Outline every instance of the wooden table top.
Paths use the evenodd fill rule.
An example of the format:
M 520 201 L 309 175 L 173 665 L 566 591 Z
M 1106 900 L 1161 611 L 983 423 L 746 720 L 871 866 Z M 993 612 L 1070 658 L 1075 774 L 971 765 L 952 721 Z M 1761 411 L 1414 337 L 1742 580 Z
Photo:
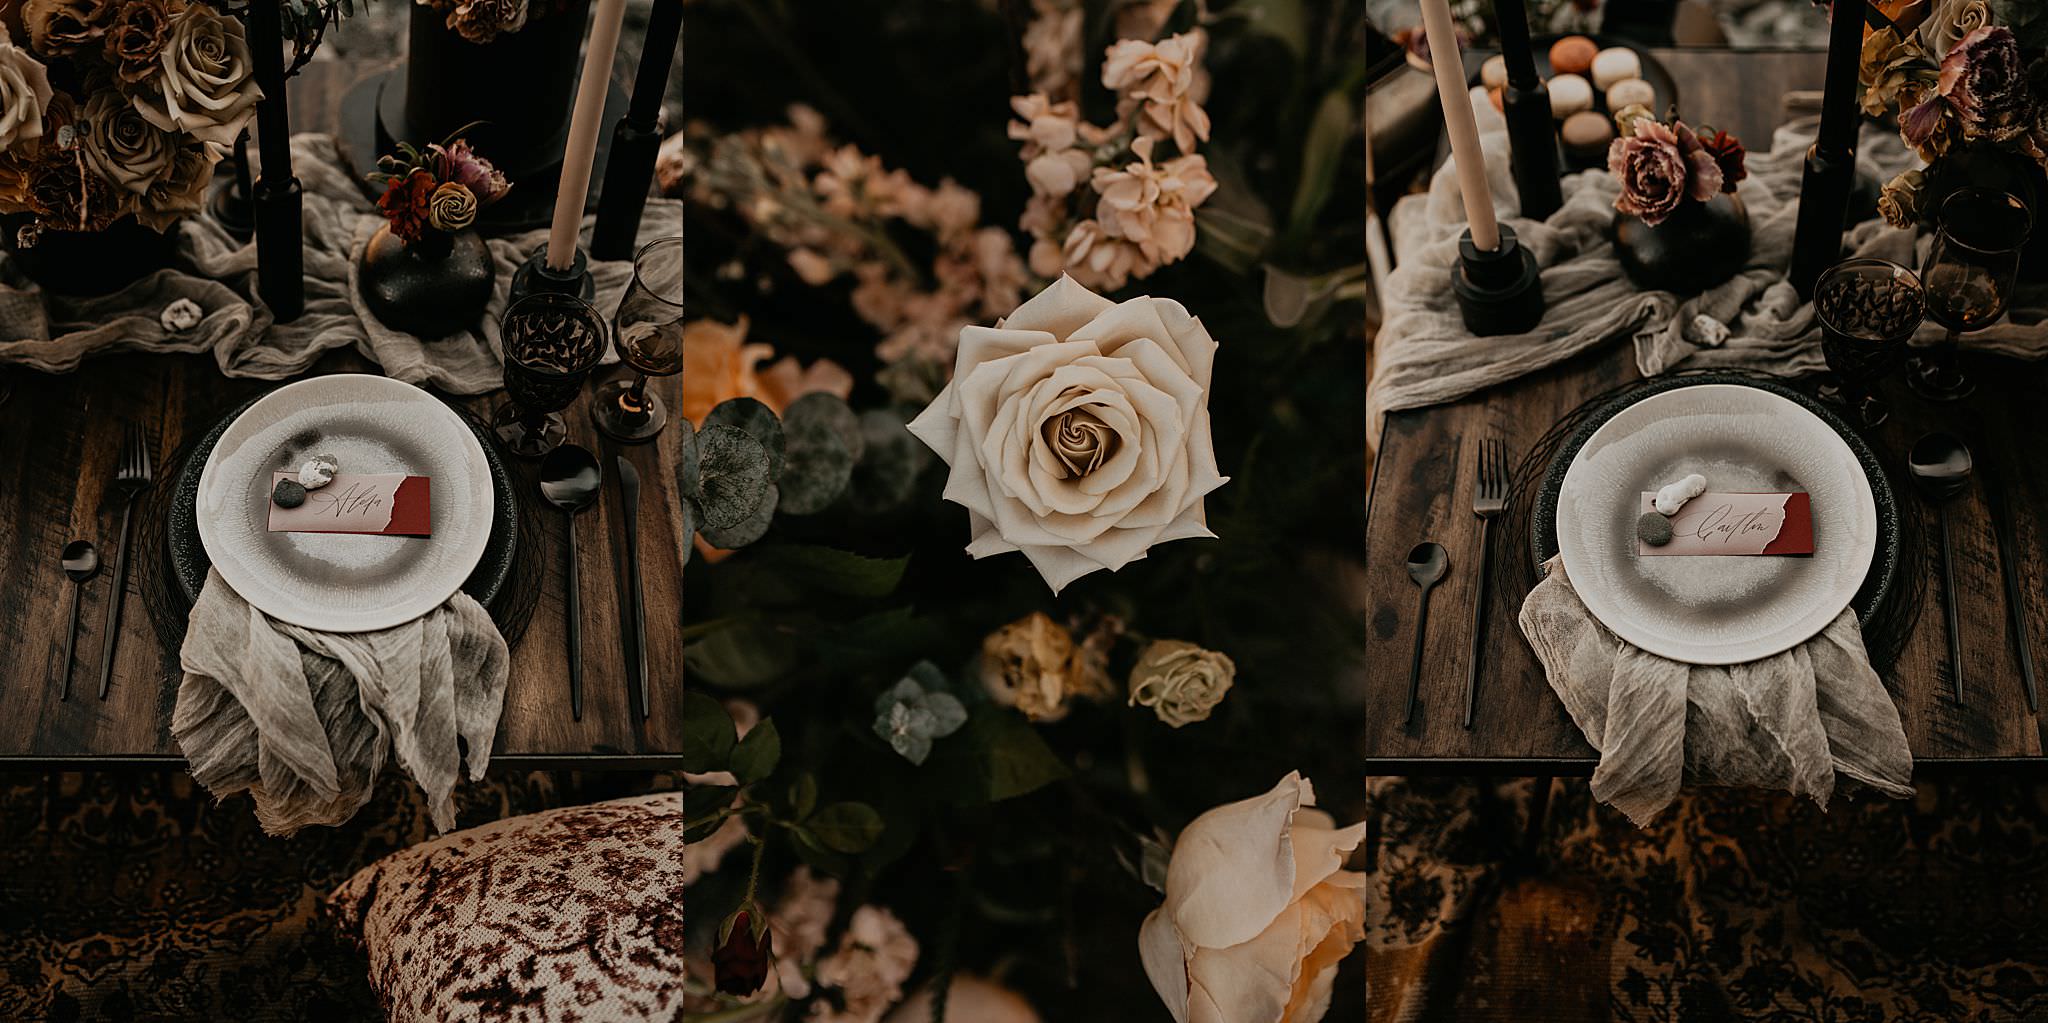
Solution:
M 179 676 L 177 651 L 161 642 L 143 595 L 143 562 L 164 557 L 139 521 L 121 617 L 114 678 L 106 702 L 96 698 L 102 622 L 107 618 L 120 509 L 102 507 L 127 422 L 144 423 L 158 468 L 224 414 L 277 383 L 223 377 L 207 356 L 136 355 L 93 359 L 77 374 L 49 375 L 2 369 L 14 392 L 0 407 L 0 441 L 10 453 L 0 460 L 0 666 L 0 760 L 160 762 L 181 759 L 168 727 Z M 577 522 L 585 668 L 585 716 L 572 721 L 566 675 L 564 517 L 542 506 L 539 533 L 519 540 L 537 556 L 538 600 L 525 630 L 511 646 L 511 672 L 493 760 L 585 766 L 645 766 L 679 750 L 682 685 L 680 499 L 673 467 L 681 456 L 673 430 L 651 445 L 622 446 L 601 438 L 587 417 L 593 383 L 566 413 L 572 440 L 597 452 L 607 475 L 604 494 Z M 624 537 L 614 455 L 625 456 L 641 474 L 641 566 L 647 618 L 650 716 L 643 722 L 628 686 L 622 643 Z M 71 699 L 58 701 L 70 585 L 57 560 L 62 546 L 77 537 L 94 541 L 102 554 L 103 572 L 84 587 Z M 360 355 L 339 352 L 322 359 L 313 372 L 376 372 Z M 537 487 L 536 462 L 506 458 L 516 488 Z M 456 402 L 486 420 L 501 392 Z M 652 381 L 673 408 L 681 400 L 678 376 Z
M 1469 731 L 1461 726 L 1481 526 L 1471 509 L 1478 445 L 1486 437 L 1501 437 L 1517 463 L 1550 427 L 1590 398 L 1638 378 L 1629 344 L 1619 338 L 1611 346 L 1452 404 L 1388 415 L 1375 463 L 1367 526 L 1367 727 L 1361 746 L 1373 774 L 1490 770 L 1529 773 L 1590 772 L 1596 757 L 1550 688 L 1515 619 L 1534 572 L 1528 537 L 1497 527 L 1475 722 Z M 2048 532 L 2037 509 L 2048 508 L 2048 402 L 2048 366 L 1985 358 L 1965 361 L 1980 385 L 1975 397 L 1953 406 L 1924 403 L 1895 378 L 1881 390 L 1895 408 L 1891 420 L 1865 435 L 1893 481 L 1914 553 L 1906 565 L 1924 574 L 1917 617 L 1885 682 L 1899 706 L 1911 749 L 1921 767 L 2048 765 L 2048 733 L 2024 700 L 1984 477 L 1995 476 L 2007 491 L 1999 506 L 2015 525 L 2022 591 L 2030 603 L 2024 616 L 2036 665 L 2048 665 Z M 1776 104 L 1789 89 L 1819 86 L 1820 54 L 1738 54 L 1659 50 L 1679 79 L 1687 116 L 1755 131 L 1760 103 Z M 1932 508 L 1912 492 L 1904 456 L 1915 438 L 1933 429 L 1955 433 L 1970 442 L 1981 474 L 1951 509 L 1965 682 L 1963 704 L 1951 698 L 1936 554 L 1916 547 L 1935 536 Z M 1427 538 L 1447 547 L 1453 568 L 1431 597 L 1416 726 L 1404 729 L 1403 719 L 1418 593 L 1403 568 L 1408 549 Z
M 168 725 L 179 673 L 176 651 L 161 643 L 143 601 L 141 561 L 162 556 L 144 548 L 141 522 L 124 600 L 114 682 L 105 703 L 95 698 L 102 622 L 106 615 L 120 512 L 101 508 L 127 421 L 146 424 L 158 466 L 218 418 L 276 383 L 225 378 L 207 356 L 123 355 L 91 360 L 78 373 L 52 376 L 0 367 L 0 389 L 13 391 L 0 408 L 0 616 L 0 757 L 0 763 L 181 764 Z M 577 520 L 585 667 L 585 716 L 574 722 L 569 707 L 565 629 L 564 523 L 561 514 L 542 508 L 539 534 L 520 538 L 538 554 L 539 594 L 526 630 L 511 646 L 511 673 L 492 762 L 509 766 L 666 767 L 682 748 L 681 502 L 673 467 L 680 463 L 678 433 L 672 428 L 650 445 L 620 446 L 598 435 L 588 417 L 589 392 L 624 368 L 601 370 L 566 414 L 573 440 L 599 454 L 606 476 L 603 497 Z M 628 691 L 620 628 L 625 547 L 613 456 L 627 456 L 641 476 L 640 547 L 648 642 L 649 717 L 643 721 Z M 342 59 L 313 62 L 291 81 L 289 100 L 294 131 L 335 131 L 344 90 L 389 63 Z M 71 700 L 58 702 L 69 585 L 57 561 L 64 543 L 89 538 L 101 549 L 103 572 L 85 588 Z M 375 366 L 350 351 L 326 356 L 312 372 L 377 372 Z M 507 457 L 516 487 L 537 487 L 536 463 Z M 672 410 L 680 407 L 680 376 L 651 381 Z M 456 402 L 487 420 L 503 391 Z

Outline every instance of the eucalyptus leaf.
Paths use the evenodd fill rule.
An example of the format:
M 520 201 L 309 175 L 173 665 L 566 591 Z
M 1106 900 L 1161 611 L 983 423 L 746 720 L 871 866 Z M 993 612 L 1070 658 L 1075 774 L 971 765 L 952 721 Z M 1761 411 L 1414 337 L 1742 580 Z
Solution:
M 754 517 L 767 495 L 773 491 L 772 460 L 766 448 L 755 438 L 742 429 L 727 425 L 706 426 L 699 438 L 698 511 L 701 520 L 697 527 L 708 535 L 715 530 L 725 530 L 747 522 Z
M 769 483 L 766 493 L 759 501 L 752 514 L 740 522 L 727 527 L 719 528 L 700 526 L 699 531 L 705 540 L 715 547 L 727 550 L 735 550 L 758 541 L 768 532 L 779 503 L 779 487 Z
M 883 820 L 872 807 L 862 802 L 834 802 L 818 810 L 804 827 L 822 846 L 836 852 L 856 855 L 871 846 L 883 831 Z
M 676 478 L 680 492 L 687 497 L 696 495 L 698 488 L 698 477 L 700 469 L 700 454 L 698 433 L 687 419 L 677 416 L 675 423 L 669 428 L 678 432 L 679 458 L 676 468 Z
M 923 466 L 928 449 L 907 430 L 903 421 L 894 414 L 883 410 L 871 410 L 859 416 L 865 447 L 864 455 L 853 469 L 849 492 L 854 511 L 870 514 L 887 512 L 907 502 L 914 493 L 917 476 Z
M 785 440 L 781 424 L 774 412 L 761 402 L 753 398 L 739 397 L 722 402 L 707 415 L 704 426 L 707 432 L 714 426 L 728 426 L 740 429 L 758 441 L 768 453 L 770 459 L 769 480 L 778 479 L 783 469 L 785 454 Z
M 786 444 L 785 466 L 777 484 L 781 491 L 780 511 L 794 515 L 809 515 L 824 511 L 846 490 L 861 449 L 865 446 L 858 418 L 843 400 L 832 394 L 815 392 L 800 398 L 785 411 L 782 423 Z

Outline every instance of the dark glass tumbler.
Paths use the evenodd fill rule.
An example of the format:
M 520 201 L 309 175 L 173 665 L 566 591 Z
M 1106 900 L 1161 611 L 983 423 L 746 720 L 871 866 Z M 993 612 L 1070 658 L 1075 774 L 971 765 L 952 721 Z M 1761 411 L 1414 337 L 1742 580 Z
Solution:
M 1926 304 L 1922 284 L 1913 272 L 1895 263 L 1877 258 L 1857 258 L 1835 265 L 1818 279 L 1814 293 L 1815 312 L 1821 327 L 1823 354 L 1834 377 L 1833 385 L 1822 389 L 1822 398 L 1843 408 L 1861 427 L 1876 427 L 1888 416 L 1888 406 L 1874 393 L 1878 383 L 1901 367 L 1907 343 L 1925 318 Z
M 591 304 L 574 295 L 538 292 L 519 299 L 507 311 L 501 323 L 505 383 L 510 400 L 496 411 L 492 425 L 498 439 L 517 456 L 537 458 L 558 447 L 566 437 L 566 424 L 560 412 L 574 402 L 589 374 L 602 358 L 610 339 L 606 320 Z

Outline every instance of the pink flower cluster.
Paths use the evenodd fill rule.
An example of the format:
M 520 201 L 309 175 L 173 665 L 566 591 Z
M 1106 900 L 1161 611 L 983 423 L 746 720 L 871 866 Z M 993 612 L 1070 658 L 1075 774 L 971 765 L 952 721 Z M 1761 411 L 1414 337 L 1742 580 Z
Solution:
M 1206 36 L 1197 30 L 1154 42 L 1125 37 L 1106 49 L 1102 83 L 1118 93 L 1118 125 L 1108 128 L 1081 121 L 1075 101 L 1040 92 L 1013 98 L 1009 136 L 1018 141 L 1032 193 L 1019 224 L 1034 240 L 1028 261 L 1033 272 L 1048 279 L 1065 272 L 1090 289 L 1116 290 L 1188 255 L 1196 238 L 1194 211 L 1215 192 L 1217 184 L 1197 146 L 1209 138 L 1210 121 L 1202 105 L 1208 86 L 1201 60 Z M 1154 159 L 1161 146 L 1171 144 L 1171 158 Z
M 1724 191 L 1733 193 L 1736 183 L 1746 176 L 1743 150 L 1739 142 L 1724 132 L 1709 136 L 1704 140 L 1681 120 L 1666 125 L 1644 116 L 1630 120 L 1628 130 L 1609 145 L 1608 170 L 1620 181 L 1621 191 L 1615 202 L 1616 209 L 1655 227 L 1678 210 L 1685 201 L 1705 202 Z

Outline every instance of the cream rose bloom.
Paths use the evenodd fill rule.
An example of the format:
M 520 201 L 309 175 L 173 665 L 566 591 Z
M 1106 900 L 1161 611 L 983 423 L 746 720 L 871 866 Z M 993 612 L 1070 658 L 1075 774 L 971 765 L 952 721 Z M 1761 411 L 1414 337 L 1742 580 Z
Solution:
M 961 329 L 952 380 L 908 428 L 951 466 L 943 496 L 967 508 L 974 536 L 966 549 L 974 558 L 1021 550 L 1056 592 L 1077 578 L 1101 569 L 1115 570 L 1142 557 L 1154 543 L 1215 535 L 1206 527 L 1203 498 L 1221 484 L 1211 439 L 1208 400 L 1216 344 L 1201 323 L 1176 302 L 1144 296 L 1115 304 L 1064 276 L 991 328 L 970 326 Z
M 159 54 L 162 71 L 149 83 L 150 90 L 136 93 L 132 101 L 137 111 L 152 124 L 165 132 L 182 131 L 219 150 L 230 145 L 253 117 L 262 93 L 252 75 L 251 57 L 241 21 L 220 15 L 204 4 L 193 4 L 174 17 L 169 37 Z
M 1338 830 L 1328 815 L 1314 808 L 1313 786 L 1296 771 L 1264 795 L 1215 808 L 1194 819 L 1180 834 L 1168 866 L 1165 903 L 1146 918 L 1139 933 L 1139 949 L 1147 974 L 1177 1023 L 1310 1023 L 1326 1014 L 1337 966 L 1364 934 L 1366 874 L 1341 869 L 1346 855 L 1364 839 L 1365 823 Z
M 131 193 L 143 194 L 169 170 L 178 151 L 177 139 L 144 119 L 120 92 L 112 88 L 105 88 L 93 94 L 84 107 L 85 143 L 82 148 L 84 161 L 104 178 Z
M 43 118 L 53 95 L 45 66 L 27 51 L 13 44 L 4 28 L 0 28 L 0 150 L 10 150 L 17 142 L 42 137 L 44 128 Z
M 1226 655 L 1180 640 L 1156 640 L 1144 649 L 1130 675 L 1128 705 L 1151 707 L 1160 721 L 1174 728 L 1207 719 L 1213 709 L 1225 696 L 1234 682 L 1235 663 Z

